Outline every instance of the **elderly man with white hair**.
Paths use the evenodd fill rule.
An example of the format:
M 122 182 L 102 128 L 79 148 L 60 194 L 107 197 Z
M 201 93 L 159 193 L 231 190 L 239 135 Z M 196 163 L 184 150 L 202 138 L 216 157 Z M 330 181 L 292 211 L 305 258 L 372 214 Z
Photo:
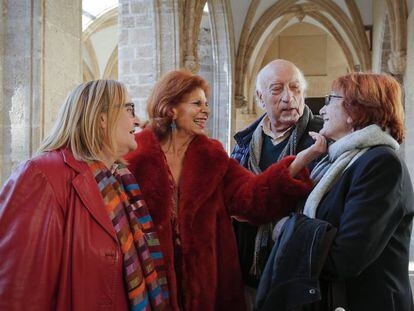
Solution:
M 260 173 L 272 164 L 289 155 L 294 155 L 313 144 L 313 140 L 309 135 L 310 131 L 318 132 L 322 128 L 323 122 L 319 117 L 314 116 L 304 101 L 304 96 L 307 86 L 303 73 L 292 63 L 281 59 L 270 61 L 259 73 L 256 82 L 256 96 L 258 104 L 265 110 L 265 114 L 245 129 L 235 134 L 236 145 L 232 153 L 231 157 L 237 160 L 242 165 L 256 174 Z M 253 308 L 256 289 L 262 272 L 273 245 L 271 237 L 274 223 L 265 224 L 258 227 L 248 223 L 234 220 L 234 227 L 237 240 L 242 273 L 246 288 L 246 298 L 248 307 Z

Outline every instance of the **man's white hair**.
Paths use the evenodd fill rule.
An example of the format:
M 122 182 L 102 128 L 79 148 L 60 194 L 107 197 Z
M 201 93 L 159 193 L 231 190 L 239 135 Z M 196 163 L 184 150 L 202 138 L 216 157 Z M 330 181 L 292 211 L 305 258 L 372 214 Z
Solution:
M 304 96 L 308 87 L 308 84 L 302 71 L 293 63 L 289 61 L 281 59 L 277 59 L 277 60 L 272 61 L 262 68 L 259 72 L 256 79 L 256 91 L 262 92 L 263 91 L 262 87 L 263 87 L 264 78 L 265 80 L 264 74 L 268 68 L 277 62 L 279 62 L 283 63 L 287 65 L 288 64 L 292 65 L 295 70 L 296 70 L 300 87 L 303 93 Z

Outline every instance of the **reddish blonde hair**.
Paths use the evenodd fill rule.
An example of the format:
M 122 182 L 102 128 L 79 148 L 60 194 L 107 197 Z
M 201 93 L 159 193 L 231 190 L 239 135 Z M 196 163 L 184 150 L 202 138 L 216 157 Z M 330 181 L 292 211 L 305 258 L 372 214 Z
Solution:
M 332 89 L 336 91 L 342 91 L 344 95 L 343 106 L 346 112 L 350 115 L 353 120 L 353 128 L 360 129 L 372 124 L 376 124 L 384 130 L 388 130 L 392 137 L 400 143 L 404 140 L 404 114 L 402 102 L 402 92 L 399 82 L 391 76 L 386 74 L 360 73 L 352 73 L 338 78 L 333 82 Z
M 159 139 L 162 140 L 171 133 L 172 115 L 173 117 L 172 109 L 177 106 L 186 94 L 190 93 L 197 88 L 201 88 L 205 93 L 207 98 L 209 95 L 209 88 L 207 83 L 201 76 L 195 75 L 188 71 L 184 70 L 175 70 L 167 73 L 156 83 L 147 101 L 147 110 L 151 127 L 154 131 Z

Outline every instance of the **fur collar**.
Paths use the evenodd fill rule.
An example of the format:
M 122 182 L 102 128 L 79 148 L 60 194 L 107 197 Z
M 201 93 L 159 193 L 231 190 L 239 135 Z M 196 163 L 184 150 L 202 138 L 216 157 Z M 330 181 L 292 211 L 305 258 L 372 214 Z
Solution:
M 230 159 L 220 143 L 203 135 L 198 135 L 189 145 L 184 157 L 180 183 L 180 196 L 179 200 L 181 219 L 186 222 L 192 222 L 196 210 L 200 206 L 217 190 L 226 172 Z M 151 129 L 146 129 L 135 135 L 139 147 L 125 158 L 130 162 L 131 171 L 135 174 L 139 184 L 142 185 L 144 194 L 147 202 L 153 202 L 154 206 L 151 206 L 151 215 L 161 223 L 169 221 L 171 214 L 171 209 L 166 207 L 171 205 L 173 193 L 173 189 L 169 177 L 169 171 L 165 160 L 165 156 L 162 150 L 159 142 L 154 133 Z

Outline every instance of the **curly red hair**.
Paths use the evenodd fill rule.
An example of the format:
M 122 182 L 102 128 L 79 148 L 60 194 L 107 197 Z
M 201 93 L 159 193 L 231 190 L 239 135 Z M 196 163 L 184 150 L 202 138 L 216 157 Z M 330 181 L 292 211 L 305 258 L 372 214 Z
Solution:
M 375 124 L 386 130 L 400 143 L 404 140 L 404 114 L 402 102 L 402 93 L 400 84 L 396 79 L 389 75 L 385 74 L 363 73 L 352 73 L 338 78 L 333 82 L 332 89 L 338 91 L 342 91 L 344 96 L 343 103 L 343 107 L 353 120 L 353 128 L 360 129 L 372 124 Z
M 177 106 L 185 95 L 200 87 L 208 98 L 210 89 L 206 81 L 201 76 L 192 74 L 191 72 L 184 70 L 175 70 L 167 73 L 156 83 L 147 101 L 147 110 L 151 127 L 154 131 L 159 139 L 162 140 L 171 133 L 172 115 L 173 117 L 172 109 Z

